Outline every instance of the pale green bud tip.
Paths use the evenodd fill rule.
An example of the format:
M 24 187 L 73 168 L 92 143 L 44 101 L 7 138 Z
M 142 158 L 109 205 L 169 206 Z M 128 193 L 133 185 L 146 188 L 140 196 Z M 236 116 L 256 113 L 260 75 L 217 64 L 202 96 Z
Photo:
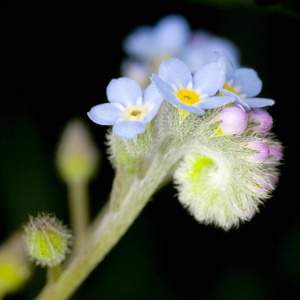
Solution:
M 30 258 L 38 264 L 44 266 L 54 266 L 60 264 L 64 260 L 66 256 L 70 251 L 70 247 L 72 236 L 69 230 L 59 221 L 54 217 L 50 215 L 45 214 L 41 214 L 34 218 L 30 216 L 29 222 L 25 228 L 25 247 Z
M 87 181 L 91 179 L 96 172 L 99 160 L 99 152 L 94 144 L 87 127 L 80 120 L 72 120 L 67 125 L 63 132 L 57 149 L 56 160 L 57 168 L 62 178 L 67 182 Z
M 22 234 L 15 234 L 7 241 L 1 245 L 0 250 L 0 298 L 6 294 L 14 292 L 23 286 L 30 276 L 31 274 L 31 269 L 26 258 L 25 252 L 22 246 Z

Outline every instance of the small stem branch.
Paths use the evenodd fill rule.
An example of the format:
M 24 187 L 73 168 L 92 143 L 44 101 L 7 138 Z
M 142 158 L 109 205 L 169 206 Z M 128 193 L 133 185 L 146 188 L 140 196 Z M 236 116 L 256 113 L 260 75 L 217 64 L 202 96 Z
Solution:
M 77 252 L 85 242 L 86 238 L 86 232 L 89 222 L 90 218 L 89 213 L 88 196 L 87 183 L 82 181 L 72 182 L 68 184 L 68 189 L 69 205 L 70 213 L 71 225 L 75 239 L 75 243 L 73 248 L 74 252 Z
M 70 297 L 92 271 L 103 259 L 121 238 L 139 215 L 153 194 L 169 172 L 173 165 L 177 162 L 180 157 L 180 152 L 177 151 L 171 155 L 168 153 L 162 156 L 163 150 L 154 157 L 144 178 L 135 178 L 132 182 L 125 196 L 120 199 L 115 199 L 121 206 L 116 210 L 109 202 L 104 208 L 105 213 L 100 213 L 100 218 L 96 218 L 89 234 L 89 238 L 80 252 L 73 256 L 73 258 L 63 271 L 58 280 L 52 285 L 46 286 L 35 300 L 64 300 Z
M 52 284 L 59 278 L 60 274 L 60 265 L 52 267 L 47 267 L 47 284 Z
M 78 254 L 61 275 L 59 279 L 54 285 L 46 286 L 42 293 L 37 299 L 40 300 L 48 300 L 53 299 L 60 300 L 67 299 L 76 289 L 88 275 L 114 246 L 128 229 L 139 214 L 148 201 L 150 196 L 144 194 L 130 205 L 128 200 L 133 196 L 133 191 L 131 191 L 126 198 L 126 202 L 118 212 L 111 210 L 104 216 L 100 225 L 90 238 L 83 250 Z M 139 191 L 134 191 L 140 194 Z

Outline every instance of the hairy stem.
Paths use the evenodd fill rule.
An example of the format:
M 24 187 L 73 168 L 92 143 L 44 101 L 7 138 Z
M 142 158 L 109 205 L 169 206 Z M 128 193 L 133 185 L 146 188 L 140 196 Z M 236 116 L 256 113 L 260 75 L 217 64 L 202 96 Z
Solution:
M 59 278 L 54 284 L 45 287 L 37 298 L 37 300 L 48 300 L 52 299 L 61 300 L 68 299 L 81 284 L 90 273 L 103 259 L 107 254 L 115 245 L 129 228 L 138 216 L 167 174 L 174 163 L 174 157 L 172 162 L 158 154 L 155 160 L 153 160 L 149 169 L 146 175 L 143 179 L 135 179 L 132 183 L 125 197 L 119 202 L 121 207 L 117 210 L 110 206 L 105 208 L 105 214 L 101 215 L 101 219 L 93 229 L 88 240 L 80 253 L 74 256 L 73 260 L 68 265 Z

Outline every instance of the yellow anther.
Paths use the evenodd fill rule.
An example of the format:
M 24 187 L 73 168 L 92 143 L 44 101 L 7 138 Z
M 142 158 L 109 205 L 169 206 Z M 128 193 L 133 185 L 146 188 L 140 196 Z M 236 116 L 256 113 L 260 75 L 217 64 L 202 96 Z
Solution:
M 126 116 L 127 120 L 136 121 L 143 117 L 147 114 L 146 108 L 142 106 L 133 106 L 129 108 L 128 108 L 126 112 Z
M 227 84 L 225 83 L 223 87 L 223 89 L 225 89 L 236 94 L 238 93 L 231 87 Z
M 177 97 L 181 100 L 182 103 L 190 105 L 194 105 L 196 103 L 200 101 L 199 96 L 194 91 L 190 91 L 186 89 L 183 89 L 177 93 Z

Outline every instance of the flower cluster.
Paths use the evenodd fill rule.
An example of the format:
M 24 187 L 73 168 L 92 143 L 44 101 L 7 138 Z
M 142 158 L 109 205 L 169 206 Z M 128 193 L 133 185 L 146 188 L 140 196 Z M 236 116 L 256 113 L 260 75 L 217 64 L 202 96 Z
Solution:
M 168 59 L 172 57 L 176 57 L 185 62 L 193 73 L 200 69 L 209 62 L 214 51 L 226 53 L 236 68 L 240 65 L 240 55 L 239 50 L 235 44 L 225 38 L 216 36 L 206 30 L 200 29 L 192 30 L 188 22 L 183 16 L 175 14 L 176 15 L 168 15 L 162 18 L 153 26 L 141 26 L 134 29 L 124 40 L 123 44 L 125 53 L 129 56 L 123 60 L 121 67 L 122 76 L 133 78 L 144 88 L 149 82 L 149 77 L 152 73 L 156 73 L 159 65 L 162 59 Z
M 238 48 L 229 41 L 198 31 L 193 34 L 184 18 L 172 15 L 164 18 L 153 27 L 140 27 L 125 39 L 125 50 L 132 55 L 131 64 L 143 62 L 143 69 L 154 70 L 146 87 L 129 77 L 122 77 L 111 81 L 107 88 L 107 96 L 109 103 L 100 104 L 92 108 L 88 115 L 93 122 L 102 125 L 112 125 L 112 135 L 117 138 L 109 138 L 114 165 L 117 169 L 126 164 L 131 164 L 131 175 L 136 171 L 136 160 L 146 171 L 151 164 L 151 159 L 159 154 L 170 159 L 169 163 L 175 166 L 174 179 L 179 192 L 179 200 L 199 222 L 212 223 L 227 230 L 241 221 L 248 220 L 258 211 L 259 204 L 270 196 L 278 177 L 277 167 L 282 157 L 281 145 L 270 131 L 274 121 L 266 108 L 276 103 L 271 99 L 257 97 L 262 89 L 262 82 L 254 69 L 240 67 Z M 158 58 L 162 62 L 157 65 Z
M 239 103 L 237 105 L 225 107 L 209 119 L 198 137 L 198 142 L 195 146 L 195 151 L 186 154 L 175 171 L 174 178 L 179 194 L 179 200 L 199 222 L 207 224 L 212 223 L 226 230 L 244 221 L 250 220 L 258 210 L 259 205 L 265 200 L 269 198 L 276 185 L 279 174 L 277 168 L 282 157 L 282 151 L 281 144 L 275 140 L 273 135 L 270 131 L 272 124 L 272 118 L 266 110 L 260 109 L 254 109 L 248 114 Z
M 132 139 L 145 132 L 147 126 L 157 114 L 164 99 L 185 113 L 192 113 L 200 115 L 204 114 L 205 110 L 221 107 L 225 107 L 220 114 L 219 119 L 222 123 L 220 129 L 222 133 L 231 134 L 241 133 L 246 127 L 248 120 L 247 112 L 253 109 L 273 105 L 275 100 L 255 97 L 261 90 L 262 84 L 256 72 L 252 69 L 244 68 L 233 69 L 231 62 L 225 62 L 229 58 L 225 55 L 218 58 L 217 62 L 210 62 L 193 74 L 184 62 L 177 58 L 171 58 L 161 63 L 157 74 L 151 76 L 152 81 L 143 92 L 140 86 L 132 79 L 125 77 L 112 80 L 107 87 L 107 96 L 109 103 L 101 104 L 92 108 L 88 115 L 93 122 L 103 125 L 113 125 L 113 134 L 126 139 Z M 252 113 L 252 121 L 259 120 L 259 114 L 270 120 L 270 115 L 266 112 Z

